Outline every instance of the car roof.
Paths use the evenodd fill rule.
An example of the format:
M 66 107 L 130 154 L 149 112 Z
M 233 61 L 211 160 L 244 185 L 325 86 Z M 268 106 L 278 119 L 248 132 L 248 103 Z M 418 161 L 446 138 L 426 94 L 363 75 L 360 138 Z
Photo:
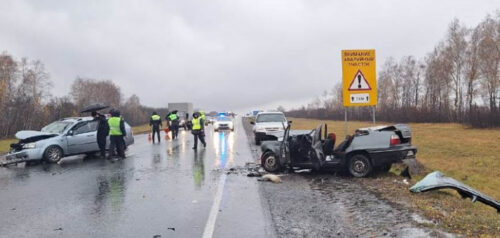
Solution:
M 257 115 L 257 116 L 263 114 L 283 114 L 284 116 L 284 113 L 283 112 L 275 111 L 268 111 L 264 112 L 259 112 Z
M 59 121 L 63 121 L 72 122 L 87 121 L 90 121 L 94 119 L 93 117 L 67 117 L 69 118 L 64 118 Z

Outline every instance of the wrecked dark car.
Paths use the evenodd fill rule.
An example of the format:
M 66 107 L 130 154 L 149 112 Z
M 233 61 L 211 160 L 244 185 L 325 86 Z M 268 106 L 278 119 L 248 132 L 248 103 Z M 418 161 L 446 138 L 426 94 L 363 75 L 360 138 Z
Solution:
M 363 177 L 367 176 L 375 170 L 386 172 L 390 169 L 393 163 L 400 162 L 404 159 L 414 159 L 417 152 L 417 148 L 411 145 L 411 131 L 408 125 L 404 124 L 399 124 L 388 126 L 381 126 L 357 129 L 354 134 L 346 136 L 345 140 L 336 146 L 336 137 L 335 133 L 328 133 L 327 125 L 320 124 L 316 129 L 309 131 L 296 131 L 290 130 L 291 126 L 290 123 L 284 132 L 277 141 L 265 141 L 261 146 L 262 153 L 261 160 L 261 165 L 267 172 L 278 172 L 286 168 L 313 169 L 317 170 L 324 169 L 347 169 L 352 176 L 357 177 Z

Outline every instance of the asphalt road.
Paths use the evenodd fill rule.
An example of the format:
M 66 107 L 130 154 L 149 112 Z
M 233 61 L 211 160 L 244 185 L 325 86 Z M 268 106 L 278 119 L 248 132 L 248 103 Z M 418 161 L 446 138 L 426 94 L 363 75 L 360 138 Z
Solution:
M 239 120 L 236 120 L 236 132 L 213 132 L 209 126 L 206 131 L 207 147 L 192 151 L 192 135 L 188 132 L 181 131 L 179 139 L 172 141 L 162 140 L 161 144 L 150 144 L 147 135 L 136 135 L 134 145 L 130 146 L 125 160 L 112 162 L 96 158 L 86 158 L 79 156 L 65 158 L 58 164 L 42 164 L 30 166 L 18 165 L 0 169 L 0 237 L 271 237 L 275 236 L 275 230 L 272 224 L 269 210 L 259 195 L 259 185 L 256 180 L 234 172 L 234 168 L 243 168 L 247 162 L 255 161 L 254 155 L 249 148 L 246 134 Z
M 126 159 L 113 162 L 95 158 L 87 158 L 80 156 L 65 158 L 58 164 L 23 165 L 0 168 L 0 237 L 233 237 L 446 237 L 452 235 L 435 229 L 425 220 L 405 207 L 390 203 L 363 186 L 358 179 L 329 172 L 316 173 L 312 172 L 280 174 L 283 183 L 258 182 L 256 178 L 247 177 L 248 163 L 257 163 L 260 155 L 259 148 L 253 144 L 250 126 L 237 118 L 235 132 L 213 132 L 210 126 L 206 129 L 208 147 L 192 151 L 192 134 L 182 131 L 177 140 L 151 144 L 146 135 L 136 135 L 134 145 L 130 146 Z

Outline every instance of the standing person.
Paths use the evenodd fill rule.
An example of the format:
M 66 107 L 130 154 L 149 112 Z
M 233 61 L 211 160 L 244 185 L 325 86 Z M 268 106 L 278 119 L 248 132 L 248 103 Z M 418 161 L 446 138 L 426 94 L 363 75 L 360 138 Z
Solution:
M 168 114 L 166 118 L 169 123 L 170 129 L 172 132 L 172 139 L 176 139 L 178 135 L 179 125 L 179 118 L 177 114 L 177 110 L 175 110 Z
M 116 155 L 116 153 L 117 153 L 120 158 L 124 159 L 125 157 L 125 152 L 124 154 L 125 146 L 124 137 L 126 134 L 125 126 L 124 121 L 120 116 L 120 111 L 118 110 L 114 110 L 114 109 L 110 112 L 111 114 L 111 118 L 107 120 L 109 125 L 110 131 L 109 129 L 110 141 L 110 157 Z M 115 151 L 116 148 L 116 152 Z
M 150 126 L 152 126 L 152 137 L 153 145 L 155 142 L 155 134 L 157 135 L 158 139 L 158 143 L 162 142 L 161 141 L 160 132 L 162 125 L 161 117 L 155 112 L 153 112 L 150 121 Z
M 204 123 L 203 119 L 201 119 L 199 112 L 195 112 L 194 114 L 193 112 L 192 127 L 192 133 L 194 136 L 194 145 L 193 149 L 197 150 L 198 140 L 199 139 L 200 140 L 204 147 L 206 147 L 206 143 L 204 137 Z
M 106 145 L 107 137 L 109 133 L 109 125 L 107 120 L 105 116 L 95 111 L 92 111 L 92 117 L 94 117 L 94 121 L 98 121 L 97 134 L 97 143 L 99 147 L 101 159 L 106 157 Z

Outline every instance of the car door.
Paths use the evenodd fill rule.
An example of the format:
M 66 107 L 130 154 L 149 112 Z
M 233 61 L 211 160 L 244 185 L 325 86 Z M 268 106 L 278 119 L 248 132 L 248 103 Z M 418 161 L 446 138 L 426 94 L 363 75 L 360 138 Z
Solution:
M 321 138 L 322 133 L 322 129 L 323 125 L 321 123 L 315 130 L 312 141 L 312 156 L 311 156 L 314 161 L 315 158 L 321 167 L 324 163 L 324 155 L 322 147 L 323 144 Z
M 97 132 L 97 127 L 98 121 L 87 121 L 85 122 L 81 122 L 74 126 L 70 131 L 69 135 L 67 136 L 68 150 L 70 154 L 77 154 L 89 152 L 98 151 L 97 138 L 96 140 Z

